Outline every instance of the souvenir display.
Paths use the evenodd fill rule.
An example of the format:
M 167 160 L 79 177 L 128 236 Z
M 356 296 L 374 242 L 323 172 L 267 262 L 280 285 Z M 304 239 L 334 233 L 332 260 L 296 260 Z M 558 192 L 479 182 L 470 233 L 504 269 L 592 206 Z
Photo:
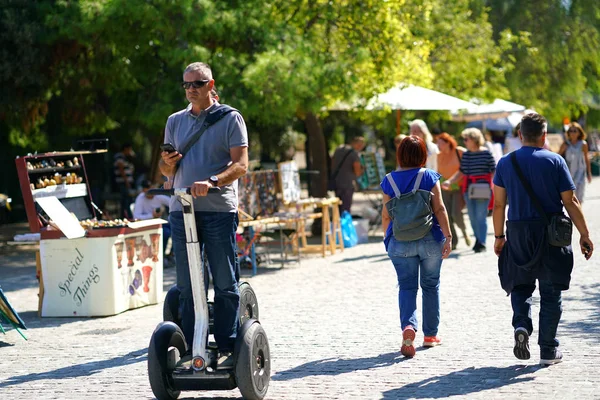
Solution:
M 88 219 L 80 221 L 80 225 L 85 229 L 100 229 L 105 228 L 126 227 L 129 222 L 126 218 L 122 219 L 106 220 Z
M 239 206 L 241 210 L 249 215 L 253 218 L 262 217 L 269 217 L 279 210 L 279 200 L 277 196 L 277 173 L 272 170 L 263 170 L 259 171 L 253 171 L 248 173 L 238 181 L 239 197 Z
M 91 199 L 83 156 L 85 152 L 57 152 L 17 157 L 16 164 L 26 213 L 31 232 L 40 234 L 39 257 L 40 297 L 39 310 L 42 317 L 86 316 L 106 316 L 162 301 L 162 273 L 163 261 L 161 220 L 142 225 L 123 219 L 102 220 L 97 217 L 96 208 Z
M 364 172 L 357 180 L 359 187 L 363 190 L 376 188 L 378 189 L 381 182 L 385 177 L 386 173 L 382 157 L 377 153 L 368 153 L 362 152 L 360 158 L 361 163 L 363 166 Z
M 279 176 L 282 194 L 282 199 L 285 204 L 294 203 L 300 200 L 301 190 L 298 167 L 295 161 L 286 161 L 278 164 Z

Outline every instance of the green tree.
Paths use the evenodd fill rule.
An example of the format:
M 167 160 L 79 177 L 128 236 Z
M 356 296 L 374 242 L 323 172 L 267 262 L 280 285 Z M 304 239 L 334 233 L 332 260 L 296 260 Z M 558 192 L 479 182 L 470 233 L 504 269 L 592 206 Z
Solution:
M 419 27 L 422 33 L 432 44 L 432 51 L 429 59 L 435 76 L 433 81 L 435 88 L 443 92 L 468 100 L 474 99 L 491 100 L 508 96 L 508 91 L 505 86 L 505 73 L 514 69 L 513 60 L 501 57 L 503 50 L 509 45 L 511 38 L 507 33 L 500 33 L 498 43 L 494 41 L 492 24 L 488 20 L 487 10 L 471 0 L 438 0 L 432 9 L 430 19 L 414 25 Z M 416 14 L 414 18 L 421 19 Z
M 429 47 L 427 43 L 415 40 L 409 28 L 410 16 L 403 11 L 404 1 L 382 2 L 377 0 L 365 1 L 307 1 L 303 0 L 273 2 L 268 19 L 279 22 L 276 27 L 278 43 L 264 51 L 255 55 L 255 61 L 243 71 L 244 81 L 255 106 L 250 113 L 254 117 L 275 120 L 295 115 L 304 121 L 308 138 L 311 167 L 322 172 L 312 179 L 311 194 L 317 196 L 325 196 L 328 172 L 327 157 L 327 147 L 320 123 L 320 117 L 326 108 L 338 101 L 359 98 L 367 99 L 399 82 L 409 82 L 420 83 L 431 78 L 431 70 L 427 62 Z M 277 110 L 276 116 L 263 110 Z M 421 11 L 430 12 L 423 6 Z
M 599 92 L 598 82 L 600 67 L 600 59 L 597 52 L 600 42 L 600 37 L 598 32 L 600 16 L 600 5 L 596 2 L 577 0 L 566 2 L 562 0 L 533 0 L 526 2 L 518 2 L 507 0 L 489 0 L 485 3 L 491 8 L 490 16 L 496 39 L 508 29 L 514 34 L 527 39 L 526 41 L 515 41 L 512 46 L 506 53 L 506 57 L 516 60 L 515 68 L 506 72 L 507 86 L 514 101 L 534 107 L 553 122 L 559 124 L 563 117 L 570 116 L 577 117 L 588 110 L 588 96 Z

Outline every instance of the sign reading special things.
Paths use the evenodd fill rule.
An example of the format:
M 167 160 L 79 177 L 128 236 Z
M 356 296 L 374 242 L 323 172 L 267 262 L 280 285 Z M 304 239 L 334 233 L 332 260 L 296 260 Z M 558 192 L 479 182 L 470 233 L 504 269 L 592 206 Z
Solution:
M 44 317 L 67 316 L 105 316 L 117 314 L 126 310 L 157 303 L 162 297 L 163 278 L 162 273 L 163 260 L 162 247 L 162 227 L 119 236 L 62 240 L 43 240 L 39 243 L 44 291 L 41 314 Z

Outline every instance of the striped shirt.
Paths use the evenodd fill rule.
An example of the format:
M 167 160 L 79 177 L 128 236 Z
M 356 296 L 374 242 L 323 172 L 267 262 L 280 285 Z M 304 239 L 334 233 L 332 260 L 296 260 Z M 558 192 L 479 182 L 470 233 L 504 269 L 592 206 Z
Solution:
M 464 153 L 461 162 L 460 171 L 465 175 L 473 176 L 476 175 L 486 175 L 495 171 L 496 163 L 492 154 L 487 150 L 483 150 L 481 151 L 468 151 Z
M 131 185 L 134 181 L 133 174 L 134 176 L 134 164 L 121 152 L 120 152 L 116 154 L 115 153 L 114 158 L 113 169 L 116 183 L 120 184 L 124 184 L 125 180 L 121 174 L 119 166 L 123 165 L 124 169 L 125 177 Z

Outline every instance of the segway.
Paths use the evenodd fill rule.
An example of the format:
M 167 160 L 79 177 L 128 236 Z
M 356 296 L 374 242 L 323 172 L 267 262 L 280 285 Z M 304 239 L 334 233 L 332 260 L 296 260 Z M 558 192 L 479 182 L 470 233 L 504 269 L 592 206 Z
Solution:
M 261 400 L 265 397 L 270 380 L 270 354 L 268 340 L 265 332 L 258 320 L 259 311 L 255 293 L 247 282 L 239 284 L 240 298 L 240 327 L 238 331 L 233 355 L 234 365 L 233 369 L 217 370 L 216 366 L 218 351 L 216 343 L 207 341 L 213 332 L 214 307 L 212 303 L 207 302 L 201 253 L 197 235 L 192 196 L 188 187 L 180 189 L 152 189 L 148 192 L 155 195 L 175 195 L 182 204 L 192 291 L 194 300 L 195 324 L 192 351 L 192 367 L 188 370 L 176 369 L 176 364 L 186 352 L 187 344 L 180 325 L 179 308 L 179 291 L 176 286 L 172 287 L 166 295 L 163 311 L 163 321 L 157 327 L 152 335 L 148 351 L 148 371 L 151 389 L 158 400 L 176 400 L 182 391 L 221 390 L 230 390 L 238 387 L 243 397 L 249 400 Z M 218 192 L 219 188 L 211 188 L 209 192 Z

